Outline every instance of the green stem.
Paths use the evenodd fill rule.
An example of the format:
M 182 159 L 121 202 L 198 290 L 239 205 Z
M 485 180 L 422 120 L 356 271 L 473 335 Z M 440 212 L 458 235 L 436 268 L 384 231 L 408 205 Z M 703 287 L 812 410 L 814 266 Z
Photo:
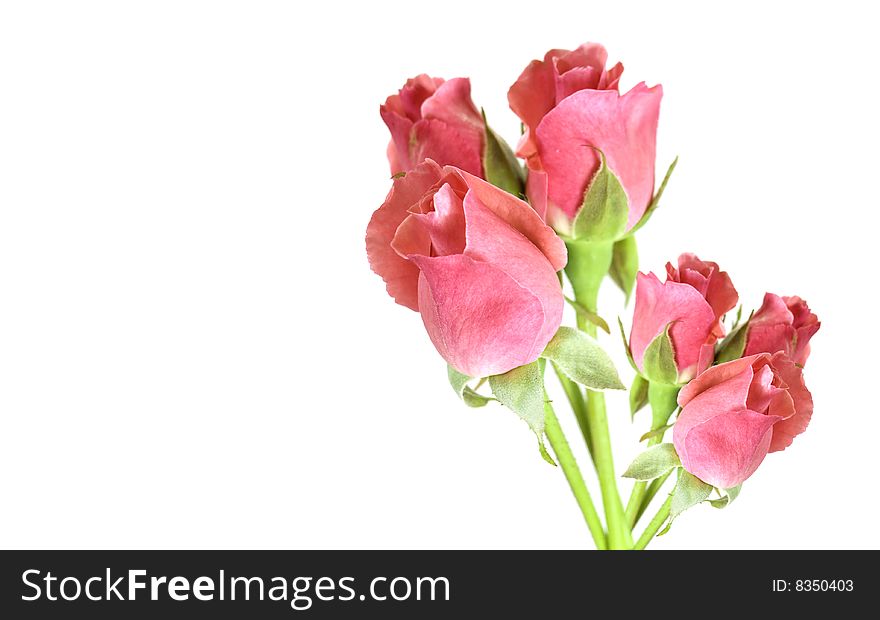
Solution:
M 580 508 L 597 548 L 601 550 L 607 549 L 606 534 L 573 454 L 560 426 L 553 409 L 549 402 L 545 402 L 545 433 Z
M 648 387 L 648 397 L 652 412 L 652 424 L 651 431 L 656 430 L 664 427 L 677 406 L 677 398 L 680 386 L 662 384 L 651 381 Z M 625 512 L 627 521 L 630 528 L 634 528 L 641 513 L 646 506 L 645 497 L 647 493 L 648 483 L 644 481 L 639 481 L 634 484 Z M 648 440 L 648 447 L 654 446 L 662 442 L 664 432 L 652 437 Z
M 592 453 L 598 474 L 608 528 L 608 541 L 610 549 L 629 549 L 632 545 L 632 534 L 627 522 L 617 486 L 604 396 L 604 394 L 587 390 L 587 419 L 592 448 Z M 571 241 L 567 244 L 569 256 L 566 272 L 571 283 L 576 301 L 592 312 L 597 312 L 599 288 L 611 264 L 613 243 L 588 243 Z M 579 316 L 577 320 L 578 328 L 595 337 L 597 331 L 596 326 Z
M 648 487 L 644 497 L 638 510 L 635 517 L 635 522 L 633 528 L 637 524 L 655 496 L 674 470 L 672 470 L 659 478 L 655 479 Z
M 595 458 L 593 455 L 592 443 L 589 426 L 587 418 L 587 409 L 583 394 L 579 386 L 562 372 L 554 362 L 553 367 L 564 391 L 577 420 L 578 424 L 591 458 L 595 467 Z
M 646 528 L 633 547 L 636 550 L 644 550 L 646 547 L 666 521 L 669 516 L 672 499 L 672 495 L 670 495 L 661 507 L 658 512 Z

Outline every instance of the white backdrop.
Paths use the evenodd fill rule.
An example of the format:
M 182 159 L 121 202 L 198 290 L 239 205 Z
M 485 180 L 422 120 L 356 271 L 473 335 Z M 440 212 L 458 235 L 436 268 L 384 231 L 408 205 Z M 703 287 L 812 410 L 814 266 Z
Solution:
M 759 307 L 764 290 L 804 296 L 823 321 L 805 374 L 817 405 L 812 425 L 786 452 L 771 455 L 727 511 L 699 507 L 685 514 L 655 548 L 878 548 L 876 470 L 878 422 L 875 350 L 878 126 L 877 38 L 859 4 L 739 2 L 732 8 L 693 2 L 440 3 L 157 2 L 3 3 L 0 21 L 0 547 L 270 548 L 588 548 L 590 539 L 560 471 L 542 462 L 526 425 L 500 406 L 471 411 L 458 402 L 416 313 L 394 305 L 367 264 L 363 240 L 365 224 L 390 187 L 378 104 L 413 74 L 472 77 L 474 98 L 501 134 L 514 141 L 519 124 L 506 105 L 506 90 L 529 60 L 552 48 L 599 40 L 625 65 L 624 89 L 641 80 L 664 84 L 657 169 L 682 156 L 660 211 L 639 236 L 643 269 L 660 270 L 681 251 L 693 251 L 728 270 L 748 307 Z M 623 393 L 609 399 L 618 468 L 634 456 L 647 415 L 631 426 Z M 622 299 L 609 285 L 602 299 L 603 314 L 613 321 Z M 631 377 L 616 336 L 605 339 L 627 384 Z M 567 413 L 562 423 L 586 466 L 576 429 Z

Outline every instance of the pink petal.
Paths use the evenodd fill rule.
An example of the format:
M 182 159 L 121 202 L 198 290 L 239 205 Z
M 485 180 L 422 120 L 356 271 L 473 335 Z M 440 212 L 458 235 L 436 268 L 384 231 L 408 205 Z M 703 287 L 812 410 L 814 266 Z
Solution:
M 370 266 L 386 283 L 387 290 L 397 303 L 418 311 L 418 284 L 419 272 L 417 267 L 397 253 L 391 245 L 398 228 L 409 215 L 409 207 L 418 202 L 422 197 L 441 177 L 441 168 L 432 161 L 426 161 L 404 176 L 393 181 L 393 185 L 382 206 L 375 211 L 367 227 L 366 246 Z
M 595 148 L 604 151 L 609 168 L 617 174 L 627 194 L 630 207 L 627 228 L 631 228 L 641 218 L 653 196 L 656 135 L 662 89 L 659 85 L 650 89 L 641 83 L 621 97 L 616 91 L 583 90 L 570 95 L 544 116 L 536 130 L 536 140 L 542 167 L 549 177 L 548 188 L 549 200 L 572 219 L 581 206 L 588 183 L 598 168 L 599 160 Z
M 462 200 L 448 183 L 444 183 L 433 196 L 434 211 L 422 214 L 416 213 L 409 216 L 399 228 L 392 245 L 398 253 L 405 257 L 414 254 L 439 256 L 464 253 L 465 247 L 465 220 Z M 418 232 L 409 233 L 408 226 L 420 228 Z M 407 231 L 407 239 L 401 240 L 403 231 Z M 418 238 L 418 243 L 411 243 L 412 238 Z
M 512 278 L 518 284 L 537 298 L 542 305 L 543 323 L 540 329 L 534 333 L 534 341 L 526 357 L 537 358 L 557 331 L 561 322 L 564 305 L 564 298 L 556 272 L 542 252 L 526 238 L 481 202 L 474 192 L 470 190 L 464 200 L 464 209 L 467 222 L 467 247 L 465 254 L 474 259 L 494 265 Z
M 806 430 L 811 418 L 813 410 L 813 402 L 812 397 L 804 382 L 802 370 L 795 365 L 788 357 L 781 353 L 773 354 L 771 363 L 779 376 L 784 382 L 793 401 L 795 413 L 774 426 L 772 440 L 769 447 L 770 452 L 782 451 L 791 444 L 794 437 Z
M 550 60 L 554 56 L 564 54 L 567 50 L 550 50 L 545 56 L 545 61 L 534 60 L 527 66 L 517 80 L 510 88 L 508 92 L 508 100 L 510 108 L 522 121 L 524 125 L 524 133 L 517 148 L 517 155 L 527 159 L 535 154 L 534 131 L 541 120 L 555 105 L 555 72 Z
M 537 297 L 518 284 L 513 278 L 496 267 L 464 255 L 452 255 L 440 257 L 413 256 L 412 260 L 422 271 L 419 281 L 419 307 L 423 321 L 431 339 L 441 356 L 455 369 L 469 376 L 481 377 L 504 373 L 516 367 L 534 361 L 535 334 L 539 333 L 544 323 L 542 304 Z
M 380 115 L 391 133 L 391 139 L 388 149 L 388 156 L 392 175 L 412 169 L 413 165 L 410 155 L 410 134 L 413 126 L 413 122 L 387 105 L 380 106 Z
M 663 283 L 652 273 L 646 275 L 640 272 L 637 277 L 636 299 L 630 345 L 635 363 L 641 369 L 645 350 L 654 338 L 661 333 L 671 322 L 670 335 L 675 352 L 675 360 L 680 374 L 686 377 L 696 373 L 702 348 L 709 338 L 715 319 L 711 308 L 696 289 L 688 285 L 670 281 Z
M 685 469 L 705 482 L 719 488 L 731 488 L 739 485 L 754 473 L 767 454 L 777 417 L 760 414 L 746 409 L 713 415 L 701 424 L 679 431 L 678 426 L 685 414 L 684 410 L 674 428 L 674 443 Z M 702 405 L 698 396 L 688 407 L 699 409 Z
M 541 251 L 550 263 L 555 272 L 564 268 L 567 262 L 567 251 L 564 243 L 556 234 L 527 203 L 475 176 L 466 172 L 459 172 L 471 191 L 479 202 L 527 239 Z
M 424 119 L 413 125 L 411 144 L 411 160 L 417 162 L 426 159 L 432 159 L 443 165 L 451 165 L 479 176 L 483 174 L 482 166 L 483 132 L 470 125 L 456 125 L 435 119 Z
M 681 407 L 685 407 L 696 396 L 716 386 L 731 380 L 748 370 L 749 377 L 753 376 L 753 365 L 765 363 L 771 358 L 767 355 L 757 355 L 746 358 L 742 358 L 711 367 L 684 386 L 679 393 L 678 403 Z M 745 407 L 746 403 L 747 391 L 745 391 L 740 404 Z

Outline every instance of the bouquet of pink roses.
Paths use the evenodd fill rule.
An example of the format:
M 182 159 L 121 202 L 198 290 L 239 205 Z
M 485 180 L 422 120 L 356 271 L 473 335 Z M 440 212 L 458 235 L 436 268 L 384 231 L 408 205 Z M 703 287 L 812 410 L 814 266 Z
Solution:
M 725 317 L 738 305 L 738 293 L 726 271 L 687 252 L 666 266 L 665 279 L 638 271 L 636 236 L 657 208 L 675 161 L 655 191 L 655 145 L 662 88 L 640 83 L 623 95 L 617 89 L 623 66 L 606 67 L 607 53 L 600 44 L 585 44 L 572 51 L 555 49 L 529 64 L 508 92 L 509 105 L 522 121 L 522 135 L 514 152 L 490 127 L 471 99 L 468 78 L 445 80 L 421 75 L 410 80 L 379 109 L 392 137 L 387 151 L 394 185 L 368 225 L 366 243 L 370 264 L 396 302 L 419 313 L 433 345 L 448 364 L 448 380 L 466 405 L 479 408 L 494 400 L 518 414 L 536 435 L 541 456 L 563 471 L 598 549 L 642 549 L 688 507 L 705 502 L 724 509 L 769 453 L 784 450 L 809 425 L 813 402 L 802 373 L 820 322 L 801 298 L 766 294 L 761 307 L 744 319 L 741 305 L 729 326 Z M 635 376 L 629 394 L 631 415 L 650 404 L 651 423 L 642 439 L 648 446 L 622 474 L 633 481 L 628 501 L 622 500 L 615 472 L 603 390 L 625 389 L 611 360 L 595 339 L 598 330 L 611 331 L 598 312 L 599 288 L 607 275 L 630 297 L 635 287 L 634 317 L 629 335 L 619 326 Z M 547 370 L 557 375 L 580 429 L 601 489 L 604 524 L 545 391 Z M 638 536 L 633 533 L 652 500 L 665 487 L 669 495 Z M 566 302 L 574 308 L 576 327 L 561 326 Z M 564 293 L 567 278 L 572 296 Z

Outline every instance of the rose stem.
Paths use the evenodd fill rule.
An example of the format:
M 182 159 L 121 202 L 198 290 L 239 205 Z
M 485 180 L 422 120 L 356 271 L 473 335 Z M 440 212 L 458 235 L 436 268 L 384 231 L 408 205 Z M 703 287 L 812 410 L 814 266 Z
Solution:
M 560 426 L 557 418 L 550 402 L 545 400 L 545 433 L 567 480 L 574 496 L 582 512 L 597 548 L 601 550 L 607 549 L 606 534 L 574 456 Z
M 554 362 L 553 367 L 574 413 L 592 461 L 595 467 L 595 458 L 593 454 L 592 443 L 587 416 L 586 404 L 584 400 L 584 396 L 578 385 L 567 377 Z
M 587 391 L 587 416 L 594 459 L 599 479 L 608 528 L 608 541 L 610 549 L 627 549 L 632 547 L 632 537 L 617 486 L 604 396 L 601 392 Z M 569 261 L 566 271 L 572 286 L 576 301 L 592 312 L 597 312 L 599 288 L 611 264 L 613 243 L 589 243 L 574 241 L 568 243 Z M 578 328 L 595 338 L 598 329 L 579 314 L 576 319 Z
M 649 381 L 648 396 L 652 411 L 652 431 L 662 428 L 667 424 L 669 418 L 677 405 L 676 399 L 679 391 L 679 386 L 661 384 Z M 634 528 L 643 505 L 648 485 L 646 481 L 637 481 L 634 485 L 626 507 L 626 517 L 630 528 Z M 659 433 L 648 440 L 648 447 L 655 446 L 662 442 L 665 431 Z
M 657 513 L 648 525 L 645 530 L 634 545 L 633 549 L 638 550 L 644 549 L 654 537 L 665 522 L 669 516 L 672 499 L 671 493 Z
M 637 524 L 651 502 L 674 469 L 669 472 L 651 482 L 636 514 L 635 520 L 633 527 Z

